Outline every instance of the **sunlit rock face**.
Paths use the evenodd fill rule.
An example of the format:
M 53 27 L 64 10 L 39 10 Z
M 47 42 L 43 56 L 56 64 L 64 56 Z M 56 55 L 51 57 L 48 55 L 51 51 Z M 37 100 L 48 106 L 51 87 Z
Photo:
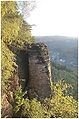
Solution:
M 28 59 L 29 63 L 28 61 L 29 65 L 28 64 L 29 68 L 29 78 L 27 86 L 28 88 L 28 92 L 29 98 L 33 98 L 36 97 L 41 100 L 47 97 L 50 97 L 51 90 L 50 87 L 51 74 L 50 61 L 48 51 L 48 49 L 46 45 L 42 43 L 35 43 L 37 44 L 33 44 L 29 47 L 28 52 Z

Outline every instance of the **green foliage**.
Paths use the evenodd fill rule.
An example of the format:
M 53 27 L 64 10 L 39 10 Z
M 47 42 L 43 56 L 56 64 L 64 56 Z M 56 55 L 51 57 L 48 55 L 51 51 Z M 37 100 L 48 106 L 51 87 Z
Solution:
M 36 99 L 29 100 L 28 98 L 24 99 L 23 96 L 26 94 L 24 93 L 23 93 L 21 88 L 19 88 L 18 92 L 17 90 L 14 96 L 14 107 L 13 105 L 14 109 L 14 117 L 25 117 L 36 118 L 41 117 L 39 118 L 44 117 L 44 110 L 40 102 Z
M 78 116 L 78 104 L 76 100 L 71 96 L 68 96 L 67 91 L 67 89 L 71 87 L 71 86 L 67 84 L 63 81 L 59 81 L 59 82 L 53 85 L 52 84 L 53 89 L 52 87 L 54 94 L 51 99 L 50 102 L 50 110 L 51 116 L 55 117 L 70 118 L 74 118 Z
M 28 107 L 28 103 L 29 105 L 28 100 L 26 101 L 24 100 L 23 95 L 24 97 L 24 92 L 23 94 L 22 90 L 20 86 L 19 89 L 15 91 L 14 96 L 13 110 L 14 115 L 13 113 L 14 117 L 18 116 L 16 117 L 21 117 L 22 115 L 22 114 L 21 110 L 23 105 L 25 105 L 25 102 L 27 103 L 26 107 Z
M 4 93 L 8 94 L 9 86 L 9 85 L 13 84 L 12 83 L 11 79 L 10 82 L 9 79 L 10 79 L 13 77 L 15 71 L 16 72 L 17 67 L 18 67 L 16 62 L 17 60 L 17 56 L 15 56 L 19 53 L 16 53 L 16 50 L 19 45 L 19 50 L 22 47 L 24 47 L 24 43 L 32 43 L 33 39 L 31 35 L 30 25 L 29 25 L 24 21 L 23 17 L 19 12 L 18 8 L 17 3 L 16 1 L 1 1 L 1 68 L 2 72 L 1 77 L 2 78 L 1 83 L 2 89 L 1 87 L 2 91 L 2 95 L 4 95 Z M 13 46 L 14 43 L 16 47 L 15 52 L 12 51 L 10 47 Z M 19 107 L 16 107 L 16 111 L 17 109 L 17 108 L 21 107 L 21 105 L 19 105 Z M 20 102 L 17 102 L 20 104 L 21 101 L 24 102 L 21 100 L 19 100 Z
M 15 60 L 15 56 L 12 52 L 8 47 L 7 45 L 11 44 L 9 43 L 12 42 L 12 39 L 15 39 L 18 33 L 19 28 L 19 24 L 18 20 L 19 20 L 16 15 L 16 14 L 18 15 L 17 11 L 16 2 L 8 1 L 10 2 L 6 1 L 2 1 L 1 4 L 1 14 L 2 18 L 1 23 L 2 28 L 1 26 L 2 43 L 1 47 L 2 51 L 1 57 L 2 65 L 2 80 L 6 81 L 6 79 L 10 78 L 13 73 L 14 69 L 14 65 L 16 65 L 15 61 L 13 60 Z
M 36 99 L 34 99 L 30 101 L 30 108 L 29 113 L 29 117 L 34 118 L 43 118 L 44 116 L 44 108 L 43 108 L 41 103 Z
M 76 70 L 76 72 L 68 69 L 67 68 L 55 63 L 51 63 L 52 67 L 52 78 L 53 76 L 52 80 L 56 82 L 57 81 L 64 79 L 66 82 L 67 83 L 72 85 L 73 91 L 71 88 L 68 93 L 74 97 L 76 100 L 78 97 L 78 75 Z
M 10 2 L 5 1 L 1 1 L 1 16 L 3 17 L 7 14 L 15 13 L 16 9 L 17 9 L 16 2 L 8 1 Z
M 8 1 L 10 2 L 6 1 L 2 1 L 1 4 L 1 17 L 2 15 L 1 26 L 2 26 L 1 29 L 2 40 L 7 44 L 11 43 L 13 38 L 14 40 L 18 34 L 19 29 L 20 31 L 21 21 L 22 23 L 20 16 L 18 15 L 16 2 L 14 1 Z
M 24 22 L 23 18 L 18 12 L 18 10 L 17 5 L 15 1 L 2 1 L 1 4 L 1 18 L 2 16 L 1 25 L 1 29 L 2 43 L 1 47 L 2 51 L 1 57 L 2 65 L 2 80 L 6 81 L 6 79 L 10 78 L 12 75 L 14 71 L 15 70 L 17 70 L 13 67 L 16 67 L 16 62 L 15 57 L 16 53 L 15 55 L 8 46 L 12 45 L 12 47 L 14 42 L 16 45 L 16 47 L 18 47 L 18 43 L 20 47 L 24 47 L 24 44 L 27 40 L 27 43 L 32 43 L 33 40 L 32 39 L 31 32 L 29 28 L 31 26 L 29 25 L 25 22 Z
M 24 96 L 22 90 L 17 91 L 16 93 L 14 103 L 15 101 L 14 112 L 16 113 L 16 117 L 19 116 L 17 117 L 22 117 L 37 118 L 48 118 L 53 117 L 57 118 L 55 117 L 68 118 L 77 118 L 78 114 L 78 106 L 77 102 L 72 96 L 68 96 L 67 92 L 67 88 L 68 89 L 71 87 L 68 83 L 67 85 L 64 81 L 60 81 L 56 83 L 52 83 L 51 90 L 52 88 L 52 94 L 51 98 L 47 99 L 45 99 L 45 100 L 41 102 L 34 98 L 35 99 L 29 100 L 28 98 L 24 99 L 23 96 Z
M 18 35 L 16 39 L 17 39 L 17 44 L 15 40 L 15 42 L 19 48 L 21 48 L 25 46 L 25 44 L 29 43 L 30 44 L 34 42 L 34 40 L 32 36 L 31 35 L 31 30 L 30 32 L 31 26 L 29 25 L 24 21 L 23 21 L 22 25 L 18 33 Z
M 11 76 L 13 71 L 14 71 L 13 64 L 14 64 L 13 60 L 14 54 L 7 48 L 6 44 L 2 41 L 2 49 L 1 47 L 2 51 L 2 58 L 1 56 L 2 64 L 2 79 L 6 80 L 7 79 Z

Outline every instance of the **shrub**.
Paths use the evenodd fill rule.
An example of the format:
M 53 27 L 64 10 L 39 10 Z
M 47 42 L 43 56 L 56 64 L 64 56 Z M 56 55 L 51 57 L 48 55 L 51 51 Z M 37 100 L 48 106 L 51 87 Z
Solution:
M 70 85 L 67 84 L 63 81 L 59 81 L 58 83 L 52 84 L 51 89 L 52 87 L 53 95 L 52 94 L 51 98 L 43 99 L 45 100 L 41 102 L 34 98 L 35 99 L 29 100 L 28 98 L 24 99 L 23 97 L 24 95 L 21 89 L 16 92 L 15 96 L 15 100 L 14 113 L 17 115 L 14 117 L 22 117 L 37 118 L 48 118 L 52 117 L 59 118 L 57 117 L 66 118 L 77 118 L 78 114 L 78 107 L 77 102 L 72 96 L 68 96 L 67 91 L 68 88 L 70 88 Z

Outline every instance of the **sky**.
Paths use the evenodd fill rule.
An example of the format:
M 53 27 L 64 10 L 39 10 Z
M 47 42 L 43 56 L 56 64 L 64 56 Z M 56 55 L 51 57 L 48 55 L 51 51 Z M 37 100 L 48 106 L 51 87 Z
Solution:
M 31 12 L 30 17 L 28 17 L 26 21 L 31 24 L 35 24 L 35 26 L 33 26 L 32 33 L 32 35 L 37 36 L 51 36 L 49 35 L 54 36 L 52 35 L 57 36 L 55 35 L 62 36 L 79 37 L 79 0 L 37 0 L 36 4 L 36 8 Z

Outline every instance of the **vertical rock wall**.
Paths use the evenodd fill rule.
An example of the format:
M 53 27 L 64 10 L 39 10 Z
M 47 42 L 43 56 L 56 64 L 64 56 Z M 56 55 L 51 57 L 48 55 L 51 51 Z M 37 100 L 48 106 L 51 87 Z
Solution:
M 51 72 L 50 61 L 49 56 L 48 49 L 46 45 L 42 43 L 34 43 L 36 44 L 29 45 L 27 44 L 24 48 L 20 49 L 17 49 L 14 47 L 11 48 L 12 50 L 16 55 L 16 62 L 18 66 L 18 74 L 22 87 L 23 91 L 28 91 L 28 94 L 29 98 L 32 98 L 37 97 L 39 99 L 43 99 L 50 96 L 51 89 L 50 88 Z M 26 98 L 27 96 L 27 95 L 25 96 Z
M 29 59 L 29 75 L 28 86 L 27 84 L 28 88 L 28 92 L 29 98 L 37 97 L 37 98 L 42 100 L 43 99 L 47 97 L 50 97 L 50 91 L 51 93 L 50 85 L 51 75 L 50 62 L 47 46 L 45 44 L 41 43 L 36 43 L 38 44 L 32 44 L 29 49 L 28 53 Z

